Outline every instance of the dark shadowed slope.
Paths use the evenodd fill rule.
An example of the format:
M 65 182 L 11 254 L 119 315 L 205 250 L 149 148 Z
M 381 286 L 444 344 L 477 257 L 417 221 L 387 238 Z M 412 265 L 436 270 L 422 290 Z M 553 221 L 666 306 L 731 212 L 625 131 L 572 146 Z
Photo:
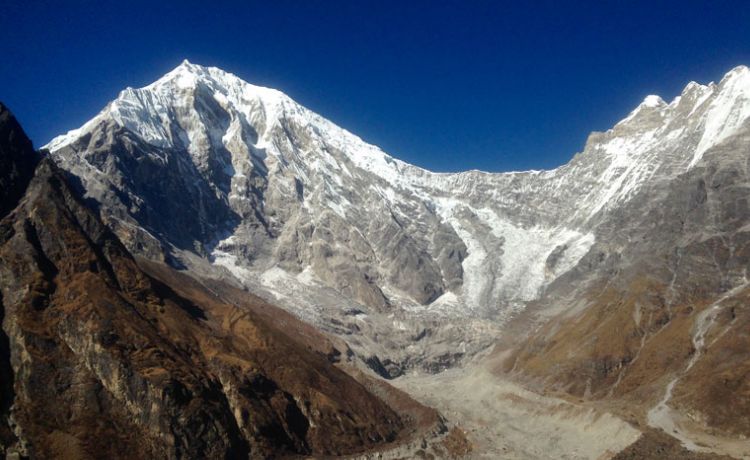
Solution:
M 33 149 L 31 141 L 27 137 L 13 115 L 4 105 L 0 102 L 0 219 L 13 209 L 22 196 L 35 168 L 39 158 L 37 154 Z

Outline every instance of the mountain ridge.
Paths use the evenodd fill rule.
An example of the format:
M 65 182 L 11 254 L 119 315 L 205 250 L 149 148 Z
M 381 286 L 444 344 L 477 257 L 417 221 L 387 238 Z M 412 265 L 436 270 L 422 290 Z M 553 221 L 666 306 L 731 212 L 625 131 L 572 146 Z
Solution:
M 287 94 L 274 88 L 259 86 L 242 81 L 240 77 L 216 67 L 197 65 L 185 59 L 177 67 L 152 83 L 140 88 L 128 87 L 119 94 L 115 101 L 125 94 L 140 90 L 148 90 L 164 84 L 173 79 L 182 80 L 178 85 L 190 86 L 192 80 L 197 77 L 213 76 L 215 79 L 217 75 L 240 81 L 245 85 L 251 87 L 260 94 L 265 94 L 268 100 L 276 102 L 282 101 L 299 105 Z M 718 84 L 712 81 L 706 84 L 701 84 L 695 81 L 690 81 L 672 101 L 666 102 L 661 96 L 654 94 L 647 95 L 641 103 L 624 118 L 614 125 L 617 125 L 627 121 L 643 107 L 652 108 L 671 105 L 680 100 L 687 92 L 697 90 L 703 92 L 707 90 L 713 90 L 735 75 L 746 73 L 750 70 L 747 65 L 737 65 L 724 75 Z M 499 171 L 489 171 L 474 169 L 446 172 L 434 172 L 422 167 L 410 164 L 389 155 L 391 159 L 412 167 L 434 175 L 452 175 L 473 173 L 493 175 L 506 174 L 533 173 L 549 171 L 560 168 L 519 170 Z M 69 143 L 79 136 L 84 125 L 80 128 L 71 130 L 64 134 L 56 136 L 40 148 L 48 150 L 56 150 Z M 350 135 L 362 140 L 350 131 L 341 128 Z M 103 111 L 107 111 L 111 103 Z
M 391 376 L 417 364 L 433 370 L 489 347 L 494 331 L 538 299 L 562 276 L 584 265 L 596 267 L 591 249 L 611 237 L 613 216 L 636 197 L 657 193 L 701 162 L 704 156 L 743 130 L 750 111 L 750 70 L 740 65 L 714 85 L 690 84 L 669 103 L 649 97 L 611 129 L 590 134 L 584 149 L 563 166 L 552 170 L 508 173 L 433 173 L 397 160 L 272 89 L 255 87 L 222 70 L 184 63 L 151 85 L 137 90 L 128 90 L 78 131 L 52 142 L 50 155 L 73 176 L 80 178 L 82 192 L 102 208 L 102 217 L 133 252 L 235 281 L 284 305 L 300 317 L 336 334 L 357 337 L 352 349 L 365 360 L 374 355 L 394 364 Z M 368 324 L 346 312 L 359 309 Z M 382 343 L 382 337 L 395 337 L 395 344 Z M 406 344 L 417 351 L 396 352 Z M 443 317 L 455 322 L 448 328 Z
M 233 211 L 248 207 L 263 215 L 263 190 L 267 188 L 269 162 L 275 160 L 294 175 L 294 183 L 284 185 L 288 191 L 310 184 L 310 174 L 323 174 L 325 183 L 314 185 L 323 189 L 321 205 L 345 219 L 351 204 L 341 182 L 351 176 L 351 166 L 375 176 L 367 181 L 384 180 L 386 187 L 375 186 L 376 196 L 393 201 L 395 188 L 403 190 L 410 201 L 419 200 L 436 209 L 438 220 L 447 221 L 454 206 L 449 200 L 440 199 L 440 191 L 447 191 L 448 196 L 468 195 L 469 200 L 478 187 L 497 187 L 504 193 L 510 184 L 517 189 L 534 188 L 526 193 L 561 195 L 545 188 L 574 187 L 565 183 L 567 171 L 575 166 L 578 154 L 567 164 L 553 170 L 492 173 L 477 171 L 436 174 L 396 159 L 295 103 L 281 92 L 248 84 L 235 76 L 215 68 L 207 68 L 185 62 L 152 84 L 138 90 L 126 89 L 96 117 L 79 129 L 57 138 L 45 147 L 67 164 L 66 158 L 57 152 L 79 139 L 96 124 L 108 118 L 150 145 L 188 151 L 193 163 L 217 195 L 224 193 Z M 747 67 L 739 66 L 727 74 L 718 85 L 688 84 L 682 94 L 668 104 L 641 104 L 613 128 L 602 133 L 592 133 L 583 154 L 603 156 L 605 171 L 594 171 L 599 176 L 590 185 L 575 191 L 591 195 L 582 205 L 572 206 L 547 225 L 563 224 L 571 229 L 579 227 L 605 207 L 626 199 L 655 174 L 653 169 L 665 161 L 656 155 L 644 156 L 640 151 L 659 151 L 661 143 L 674 142 L 668 137 L 655 138 L 653 128 L 673 137 L 683 135 L 677 130 L 668 131 L 669 118 L 682 102 L 692 103 L 689 117 L 719 88 L 729 86 L 732 81 L 741 80 L 740 88 L 731 88 L 729 97 L 743 103 L 734 117 L 741 122 L 750 114 L 747 93 L 750 87 Z M 727 136 L 715 128 L 701 138 L 688 165 L 675 166 L 684 171 L 693 166 L 708 147 L 705 137 Z M 600 168 L 596 158 L 587 158 L 580 169 Z M 505 199 L 498 192 L 488 195 L 495 203 Z M 302 132 L 272 132 L 287 129 L 290 124 Z M 298 149 L 294 142 L 306 142 L 307 151 Z M 249 168 L 238 155 L 249 157 L 252 164 Z M 339 150 L 344 158 L 328 152 L 329 147 Z M 243 167 L 255 175 L 249 181 Z M 274 145 L 275 141 L 293 144 L 289 146 Z M 233 199 L 247 203 L 232 206 Z M 712 124 L 709 112 L 707 120 L 698 122 Z M 203 104 L 199 111 L 190 104 Z M 138 115 L 146 119 L 138 125 Z M 267 227 L 267 222 L 260 218 L 260 224 Z M 229 115 L 219 115 L 225 108 Z M 256 182 L 261 183 L 247 194 Z M 398 189 L 395 195 L 403 202 Z M 513 224 L 529 225 L 516 220 Z

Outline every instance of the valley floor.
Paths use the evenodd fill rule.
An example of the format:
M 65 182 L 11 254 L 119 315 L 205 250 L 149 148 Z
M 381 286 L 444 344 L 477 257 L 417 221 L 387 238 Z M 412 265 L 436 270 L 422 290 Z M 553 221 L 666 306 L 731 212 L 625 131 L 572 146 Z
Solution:
M 546 459 L 592 459 L 609 458 L 637 440 L 642 433 L 626 422 L 608 413 L 599 412 L 590 407 L 579 406 L 563 400 L 533 393 L 497 376 L 480 366 L 457 368 L 447 370 L 437 375 L 413 374 L 396 379 L 392 383 L 426 405 L 436 408 L 451 422 L 456 424 L 465 431 L 472 448 L 471 458 Z

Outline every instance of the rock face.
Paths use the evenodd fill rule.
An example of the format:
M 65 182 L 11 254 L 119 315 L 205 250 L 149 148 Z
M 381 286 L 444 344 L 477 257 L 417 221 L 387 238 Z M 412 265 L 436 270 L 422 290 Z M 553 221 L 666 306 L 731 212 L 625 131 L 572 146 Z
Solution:
M 0 219 L 4 218 L 16 206 L 23 195 L 33 175 L 38 159 L 37 153 L 34 151 L 31 143 L 12 114 L 4 105 L 0 102 Z M 0 445 L 4 447 L 9 445 L 15 441 L 15 437 L 9 425 L 10 408 L 13 402 L 13 371 L 10 360 L 10 344 L 5 330 L 0 330 Z M 5 317 L 5 309 L 3 301 L 2 292 L 0 292 L 0 324 Z
M 341 354 L 318 332 L 257 299 L 248 296 L 242 305 L 228 303 L 186 277 L 180 279 L 181 294 L 144 272 L 112 232 L 77 198 L 62 173 L 48 157 L 41 161 L 32 177 L 23 157 L 35 158 L 27 139 L 7 111 L 2 111 L 0 133 L 14 133 L 0 138 L 0 179 L 18 191 L 26 190 L 18 205 L 0 221 L 0 391 L 0 450 L 3 454 L 47 458 L 239 458 L 297 454 L 322 456 L 357 452 L 398 439 L 407 427 L 400 415 L 358 381 L 331 364 Z M 3 197 L 3 206 L 13 207 L 9 198 Z
M 34 150 L 31 143 L 12 114 L 4 105 L 0 102 L 0 219 L 13 209 L 21 198 L 39 160 L 39 156 Z

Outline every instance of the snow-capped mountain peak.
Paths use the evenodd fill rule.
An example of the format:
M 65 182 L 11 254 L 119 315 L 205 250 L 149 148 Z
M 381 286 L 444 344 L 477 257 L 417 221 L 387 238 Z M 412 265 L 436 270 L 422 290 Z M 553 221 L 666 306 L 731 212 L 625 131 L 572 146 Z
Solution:
M 280 91 L 253 85 L 226 71 L 185 62 L 145 88 L 127 89 L 86 125 L 52 141 L 47 147 L 65 167 L 81 176 L 90 194 L 97 200 L 110 202 L 106 209 L 120 209 L 116 219 L 147 231 L 164 244 L 183 248 L 198 245 L 203 256 L 247 281 L 255 276 L 265 285 L 294 284 L 290 279 L 262 273 L 280 267 L 283 273 L 305 272 L 318 282 L 364 304 L 381 305 L 403 302 L 448 312 L 477 311 L 494 314 L 538 296 L 548 284 L 574 266 L 594 243 L 598 223 L 648 188 L 670 181 L 699 163 L 704 154 L 745 127 L 750 108 L 750 74 L 745 66 L 734 69 L 717 85 L 691 83 L 670 103 L 650 94 L 628 116 L 607 132 L 592 134 L 584 151 L 569 163 L 554 170 L 495 174 L 475 171 L 453 174 L 438 174 L 404 163 L 297 103 Z M 130 186 L 142 166 L 122 169 L 152 157 L 174 191 L 157 191 L 166 196 L 192 197 L 198 223 L 167 229 L 158 213 L 149 218 L 142 207 L 154 206 L 152 185 Z M 127 139 L 144 144 L 114 149 Z M 127 158 L 109 158 L 116 151 Z M 118 189 L 114 199 L 107 190 Z M 182 210 L 169 208 L 178 217 Z
M 136 134 L 145 141 L 159 147 L 175 146 L 186 143 L 192 130 L 212 130 L 201 118 L 201 110 L 193 105 L 196 101 L 210 104 L 207 108 L 224 110 L 243 117 L 255 117 L 252 121 L 267 125 L 276 121 L 287 110 L 294 111 L 299 108 L 290 98 L 278 90 L 249 84 L 232 74 L 215 67 L 204 67 L 184 60 L 180 65 L 154 82 L 142 88 L 126 88 L 96 117 L 80 128 L 57 137 L 44 147 L 50 150 L 62 148 L 94 128 L 96 124 L 104 119 L 112 119 L 119 125 Z M 177 138 L 172 129 L 178 124 L 186 138 Z
M 657 107 L 662 106 L 667 104 L 665 102 L 660 96 L 656 95 L 648 95 L 641 104 L 647 107 Z

